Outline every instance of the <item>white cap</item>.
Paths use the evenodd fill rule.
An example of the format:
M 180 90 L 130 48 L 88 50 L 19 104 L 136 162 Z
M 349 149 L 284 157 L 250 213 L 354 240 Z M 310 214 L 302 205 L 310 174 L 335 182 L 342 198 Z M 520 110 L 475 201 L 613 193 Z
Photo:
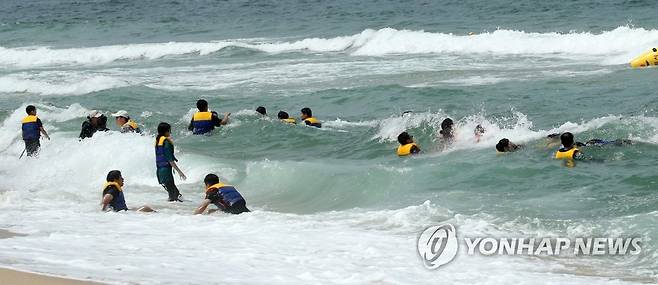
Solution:
M 103 115 L 100 111 L 94 110 L 90 111 L 90 112 L 88 116 L 90 118 L 98 118 L 102 116 Z
M 117 112 L 112 114 L 113 117 L 120 117 L 129 118 L 129 116 L 128 112 L 124 110 L 121 110 Z

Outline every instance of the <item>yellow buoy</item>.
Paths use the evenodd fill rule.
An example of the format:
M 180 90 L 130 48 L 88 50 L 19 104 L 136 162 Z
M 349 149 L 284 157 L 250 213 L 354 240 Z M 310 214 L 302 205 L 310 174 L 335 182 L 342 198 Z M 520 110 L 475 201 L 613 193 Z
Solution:
M 653 49 L 637 57 L 630 62 L 631 67 L 636 68 L 641 67 L 654 66 L 658 65 L 658 50 L 657 48 L 653 48 Z

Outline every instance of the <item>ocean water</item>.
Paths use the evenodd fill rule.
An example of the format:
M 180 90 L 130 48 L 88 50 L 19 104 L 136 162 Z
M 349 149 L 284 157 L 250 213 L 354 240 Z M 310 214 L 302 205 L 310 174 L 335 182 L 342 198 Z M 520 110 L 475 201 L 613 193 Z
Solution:
M 655 83 L 658 69 L 630 70 L 628 61 L 658 44 L 658 24 L 655 1 L 383 1 L 126 1 L 4 0 L 0 6 L 0 227 L 28 235 L 0 240 L 0 265 L 113 283 L 166 284 L 224 283 L 313 284 L 630 284 L 658 283 L 657 245 L 658 201 L 658 99 Z M 641 255 L 590 257 L 461 256 L 440 270 L 425 270 L 416 252 L 416 240 L 423 228 L 445 222 L 453 223 L 461 236 L 528 237 L 638 236 L 644 241 Z M 171 122 L 180 165 L 189 179 L 177 182 L 187 202 L 171 206 L 155 176 L 153 143 L 156 126 L 161 121 Z M 212 171 L 240 189 L 253 213 L 237 215 L 192 216 L 193 209 L 203 198 L 202 176 Z M 546 134 L 572 131 L 578 140 L 623 138 L 635 141 L 632 146 L 585 149 L 595 159 L 568 168 L 550 158 L 556 149 L 546 147 Z M 97 109 L 108 113 L 126 109 L 147 130 L 144 136 L 108 132 L 81 142 L 76 138 L 87 111 Z M 129 207 L 148 204 L 160 211 L 154 214 L 100 213 L 98 204 L 105 174 L 119 168 L 126 179 L 125 193 Z M 26 104 L 35 104 L 53 140 L 43 142 L 39 159 L 21 159 L 20 123 Z M 209 136 L 192 136 L 185 130 L 197 99 L 206 98 L 214 111 L 232 113 L 232 122 Z M 321 129 L 284 125 L 274 119 L 280 109 L 298 117 L 300 108 L 309 106 L 325 126 Z M 421 156 L 402 160 L 395 155 L 397 134 L 406 130 L 413 134 L 425 152 Z M 457 141 L 448 147 L 437 139 L 441 121 L 449 116 L 456 121 Z M 495 155 L 494 144 L 504 137 L 527 147 L 511 155 Z M 477 123 L 487 130 L 478 144 L 472 134 Z M 261 105 L 268 108 L 269 118 L 261 118 L 252 110 Z

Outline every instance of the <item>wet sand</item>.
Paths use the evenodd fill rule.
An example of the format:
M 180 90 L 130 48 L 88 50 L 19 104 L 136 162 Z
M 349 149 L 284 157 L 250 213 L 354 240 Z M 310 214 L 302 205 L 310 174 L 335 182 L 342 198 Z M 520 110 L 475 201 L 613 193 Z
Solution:
M 0 268 L 0 285 L 98 285 L 102 283 L 69 279 L 47 275 L 27 272 L 4 268 Z M 27 235 L 12 232 L 4 229 L 0 229 L 0 239 L 4 239 L 25 236 Z

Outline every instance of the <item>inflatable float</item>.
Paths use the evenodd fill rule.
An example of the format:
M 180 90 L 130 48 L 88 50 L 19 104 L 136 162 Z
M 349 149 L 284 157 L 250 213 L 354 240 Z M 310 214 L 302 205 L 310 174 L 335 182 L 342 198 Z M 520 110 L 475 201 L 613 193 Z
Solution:
M 635 68 L 651 66 L 655 66 L 658 65 L 658 48 L 654 48 L 649 51 L 637 57 L 630 62 L 631 67 Z

